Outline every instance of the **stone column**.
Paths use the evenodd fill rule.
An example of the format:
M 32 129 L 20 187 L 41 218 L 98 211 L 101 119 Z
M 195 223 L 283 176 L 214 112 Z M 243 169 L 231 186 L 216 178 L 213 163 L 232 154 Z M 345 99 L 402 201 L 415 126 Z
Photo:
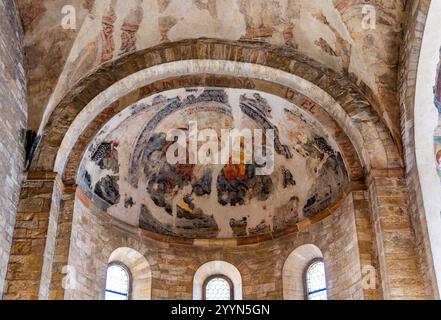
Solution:
M 22 188 L 16 218 L 16 222 L 13 236 L 12 245 L 4 289 L 4 294 L 3 298 L 6 300 L 11 299 L 36 300 L 39 296 L 39 291 L 43 267 L 45 249 L 49 223 L 49 219 L 56 175 L 53 173 L 44 173 L 29 172 Z
M 371 170 L 368 179 L 368 191 L 373 223 L 373 227 L 378 255 L 382 291 L 384 299 L 425 299 L 426 297 L 421 272 L 418 263 L 415 234 L 412 229 L 408 207 L 406 183 L 402 169 L 387 169 L 383 170 Z

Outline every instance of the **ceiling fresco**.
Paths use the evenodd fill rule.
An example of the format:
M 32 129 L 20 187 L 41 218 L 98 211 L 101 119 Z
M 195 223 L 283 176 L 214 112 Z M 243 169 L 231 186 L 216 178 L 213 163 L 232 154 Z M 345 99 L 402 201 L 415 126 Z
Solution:
M 190 88 L 166 91 L 141 101 L 117 115 L 100 131 L 90 145 L 84 157 L 79 171 L 78 182 L 98 207 L 118 219 L 151 232 L 187 238 L 220 238 L 245 237 L 270 233 L 293 225 L 306 218 L 313 217 L 334 203 L 348 185 L 348 176 L 344 162 L 336 144 L 314 118 L 288 101 L 269 94 L 252 90 L 211 88 Z M 274 158 L 260 159 L 245 146 L 245 138 L 240 143 L 240 162 L 234 162 L 231 154 L 226 162 L 214 161 L 207 164 L 199 162 L 170 163 L 167 153 L 176 141 L 167 140 L 167 134 L 175 130 L 185 133 L 181 146 L 190 147 L 191 125 L 197 123 L 198 132 L 208 129 L 219 137 L 216 146 L 220 154 L 226 142 L 220 138 L 224 129 L 274 130 Z M 264 163 L 271 163 L 273 169 L 263 175 L 257 173 Z M 190 148 L 186 148 L 185 160 L 191 159 Z M 268 135 L 263 135 L 263 145 L 267 146 Z M 198 141 L 197 145 L 199 152 L 205 143 Z M 207 152 L 214 157 L 214 148 Z M 258 143 L 253 136 L 253 144 Z
M 165 43 L 191 39 L 207 38 L 234 41 L 255 41 L 295 50 L 323 66 L 349 78 L 361 88 L 377 106 L 377 111 L 397 141 L 401 137 L 399 112 L 397 112 L 397 69 L 402 32 L 402 26 L 405 21 L 404 0 L 163 0 L 17 0 L 25 32 L 24 45 L 30 96 L 28 103 L 33 116 L 28 119 L 30 128 L 37 131 L 44 113 L 49 112 L 79 80 L 106 62 L 118 60 L 121 56 Z M 75 29 L 64 29 L 61 24 L 66 15 L 62 13 L 65 6 L 74 9 Z M 373 23 L 367 26 L 367 19 Z

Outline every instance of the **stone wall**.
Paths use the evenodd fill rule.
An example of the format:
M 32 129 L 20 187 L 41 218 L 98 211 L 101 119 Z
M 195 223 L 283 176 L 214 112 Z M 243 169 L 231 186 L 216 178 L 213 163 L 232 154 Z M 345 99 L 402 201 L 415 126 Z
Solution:
M 3 294 L 3 287 L 10 251 L 20 190 L 24 161 L 24 154 L 22 130 L 26 128 L 27 114 L 26 91 L 26 80 L 23 66 L 22 41 L 22 30 L 17 8 L 13 0 L 0 0 L 0 262 L 0 299 Z
M 201 265 L 212 260 L 221 260 L 231 263 L 240 270 L 243 283 L 243 299 L 283 299 L 282 280 L 282 269 L 286 259 L 293 250 L 304 244 L 311 243 L 320 248 L 323 253 L 328 280 L 328 293 L 330 299 L 363 299 L 364 295 L 361 285 L 361 268 L 352 194 L 348 196 L 340 208 L 332 215 L 319 222 L 306 227 L 303 231 L 272 240 L 250 245 L 239 246 L 231 245 L 226 239 L 222 246 L 216 246 L 207 242 L 199 241 L 200 245 L 188 246 L 175 243 L 160 242 L 138 235 L 127 227 L 119 224 L 108 216 L 104 216 L 94 208 L 81 192 L 77 192 L 78 196 L 75 205 L 69 263 L 76 276 L 76 287 L 66 291 L 65 299 L 103 299 L 104 293 L 106 266 L 113 251 L 121 247 L 130 247 L 144 255 L 149 262 L 152 272 L 152 299 L 192 299 L 193 281 L 194 274 Z

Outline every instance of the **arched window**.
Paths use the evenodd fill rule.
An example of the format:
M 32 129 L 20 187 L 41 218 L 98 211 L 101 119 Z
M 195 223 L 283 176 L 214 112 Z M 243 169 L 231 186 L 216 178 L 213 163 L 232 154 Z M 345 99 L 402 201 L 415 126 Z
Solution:
M 144 255 L 132 248 L 126 247 L 121 247 L 114 250 L 109 257 L 107 265 L 106 264 L 102 265 L 104 269 L 112 265 L 118 265 L 124 267 L 127 271 L 129 275 L 129 300 L 151 300 L 151 289 L 152 275 L 150 265 Z
M 214 260 L 205 263 L 198 268 L 193 277 L 193 300 L 211 300 L 215 299 L 236 300 L 242 300 L 242 280 L 240 272 L 235 266 L 227 262 L 218 260 Z
M 121 264 L 117 263 L 113 263 L 108 266 L 107 271 L 106 281 L 105 296 L 105 300 L 129 300 L 130 284 L 131 280 L 130 273 L 127 267 Z
M 309 265 L 306 270 L 305 281 L 306 279 L 306 291 L 308 300 L 327 300 L 327 292 L 326 283 L 325 268 L 324 263 L 321 259 L 319 260 L 315 260 L 311 263 Z
M 216 275 L 208 278 L 206 280 L 203 287 L 204 300 L 234 300 L 233 293 L 233 286 L 232 281 L 228 278 L 222 275 Z

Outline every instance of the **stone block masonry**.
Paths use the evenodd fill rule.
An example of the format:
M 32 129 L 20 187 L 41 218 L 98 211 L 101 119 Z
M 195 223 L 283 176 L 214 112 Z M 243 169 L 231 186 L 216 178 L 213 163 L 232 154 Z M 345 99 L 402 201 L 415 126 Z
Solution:
M 54 180 L 40 181 L 26 181 L 23 186 L 20 197 L 12 246 L 4 289 L 4 299 L 14 299 L 37 300 L 38 296 L 44 261 L 44 256 L 49 225 L 49 215 L 51 207 L 54 184 Z
M 120 248 L 131 248 L 141 253 L 147 260 L 152 272 L 151 299 L 181 299 L 192 300 L 193 280 L 196 270 L 207 261 L 220 260 L 230 263 L 237 267 L 242 277 L 243 300 L 283 299 L 282 269 L 287 257 L 296 248 L 306 243 L 312 243 L 321 249 L 327 266 L 329 299 L 365 299 L 361 283 L 361 274 L 360 255 L 352 195 L 348 196 L 342 205 L 334 214 L 298 233 L 251 245 L 225 247 L 206 245 L 190 246 L 173 243 L 160 242 L 125 231 L 113 224 L 111 219 L 105 218 L 99 210 L 90 205 L 89 201 L 77 191 L 72 227 L 72 237 L 70 243 L 69 264 L 76 272 L 76 287 L 66 290 L 64 298 L 68 300 L 75 299 L 104 299 L 105 274 L 109 258 L 114 250 Z
M 27 116 L 26 87 L 26 77 L 23 64 L 22 38 L 23 34 L 17 6 L 13 0 L 0 0 L 0 300 L 2 296 L 8 261 L 10 253 L 20 189 L 22 181 L 24 165 L 24 149 L 20 132 L 26 128 Z M 22 252 L 28 250 L 29 243 L 23 242 L 16 246 L 13 250 Z
M 381 276 L 383 299 L 387 300 L 392 299 L 427 299 L 427 295 L 424 287 L 424 282 L 418 264 L 418 256 L 414 232 L 411 227 L 411 219 L 408 208 L 407 197 L 408 194 L 403 175 L 398 172 L 384 172 L 380 171 L 371 174 L 369 186 L 369 193 L 372 216 L 373 228 L 376 239 L 377 249 L 379 260 L 379 268 Z

